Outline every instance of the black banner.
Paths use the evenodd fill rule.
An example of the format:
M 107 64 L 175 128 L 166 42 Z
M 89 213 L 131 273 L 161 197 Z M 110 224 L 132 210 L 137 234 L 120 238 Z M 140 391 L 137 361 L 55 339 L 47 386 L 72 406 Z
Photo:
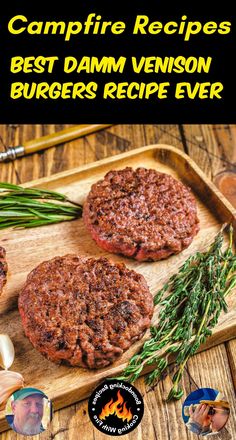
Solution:
M 0 89 L 0 123 L 198 123 L 235 123 L 234 103 L 236 96 L 233 71 L 235 47 L 235 20 L 231 5 L 225 3 L 206 11 L 205 6 L 197 1 L 193 7 L 180 2 L 175 6 L 162 2 L 136 2 L 129 13 L 125 5 L 103 2 L 67 2 L 50 9 L 39 2 L 35 8 L 24 2 L 6 7 L 0 19 L 1 54 L 0 59 L 1 84 Z

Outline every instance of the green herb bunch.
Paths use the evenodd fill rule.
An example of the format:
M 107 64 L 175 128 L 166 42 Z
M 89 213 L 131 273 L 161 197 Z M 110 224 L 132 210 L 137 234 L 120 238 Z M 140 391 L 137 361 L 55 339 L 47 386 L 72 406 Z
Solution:
M 0 183 L 0 229 L 3 229 L 11 227 L 16 228 L 28 228 L 40 226 L 72 220 L 81 217 L 82 213 L 82 206 L 74 202 L 72 202 L 65 196 L 59 193 L 51 191 L 39 189 L 29 189 L 16 185 L 5 183 Z M 55 204 L 54 201 L 60 202 Z M 51 201 L 44 201 L 45 199 Z
M 166 373 L 170 356 L 175 352 L 175 373 L 172 379 L 173 385 L 167 400 L 178 399 L 184 394 L 180 384 L 184 369 L 189 359 L 199 348 L 211 334 L 218 321 L 221 311 L 227 312 L 227 305 L 225 299 L 236 284 L 236 256 L 233 252 L 233 229 L 230 225 L 229 240 L 229 247 L 224 251 L 222 250 L 223 242 L 223 230 L 221 230 L 207 252 L 203 253 L 198 252 L 194 255 L 189 257 L 180 268 L 178 273 L 172 276 L 164 286 L 156 295 L 154 299 L 154 305 L 160 304 L 161 308 L 159 315 L 159 325 L 150 327 L 151 338 L 145 342 L 140 352 L 132 357 L 122 376 L 117 379 L 133 382 L 138 378 L 145 366 L 154 365 L 154 369 L 146 378 L 146 382 L 150 385 L 154 385 Z

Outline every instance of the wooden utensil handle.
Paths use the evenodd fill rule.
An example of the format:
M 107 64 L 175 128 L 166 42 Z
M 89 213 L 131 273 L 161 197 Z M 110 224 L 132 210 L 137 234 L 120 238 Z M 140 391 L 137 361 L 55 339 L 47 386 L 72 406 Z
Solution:
M 40 138 L 28 141 L 23 144 L 25 150 L 25 154 L 35 153 L 35 152 L 57 145 L 69 141 L 76 138 L 90 134 L 103 129 L 112 125 L 112 124 L 87 124 L 83 125 L 78 125 L 71 127 L 65 129 L 45 136 L 40 137 Z

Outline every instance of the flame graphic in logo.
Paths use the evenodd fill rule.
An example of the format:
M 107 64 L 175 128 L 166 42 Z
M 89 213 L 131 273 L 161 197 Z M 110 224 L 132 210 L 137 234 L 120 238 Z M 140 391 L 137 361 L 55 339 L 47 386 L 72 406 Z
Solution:
M 114 414 L 116 416 L 124 421 L 127 420 L 128 423 L 131 419 L 132 419 L 133 415 L 130 409 L 127 409 L 126 404 L 119 390 L 118 389 L 117 395 L 117 399 L 114 403 L 112 397 L 111 399 L 103 408 L 101 413 L 99 416 L 100 419 L 103 420 L 110 415 Z

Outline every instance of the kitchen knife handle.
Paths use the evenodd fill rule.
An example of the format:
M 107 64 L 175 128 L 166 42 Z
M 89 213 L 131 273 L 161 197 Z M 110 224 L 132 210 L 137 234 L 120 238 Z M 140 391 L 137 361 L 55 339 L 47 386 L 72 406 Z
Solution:
M 24 148 L 24 154 L 30 154 L 57 145 L 61 143 L 67 142 L 76 138 L 90 134 L 108 127 L 113 124 L 85 124 L 83 125 L 79 125 L 67 128 L 63 130 L 47 135 L 40 137 L 41 138 L 31 140 L 24 143 L 22 145 Z

